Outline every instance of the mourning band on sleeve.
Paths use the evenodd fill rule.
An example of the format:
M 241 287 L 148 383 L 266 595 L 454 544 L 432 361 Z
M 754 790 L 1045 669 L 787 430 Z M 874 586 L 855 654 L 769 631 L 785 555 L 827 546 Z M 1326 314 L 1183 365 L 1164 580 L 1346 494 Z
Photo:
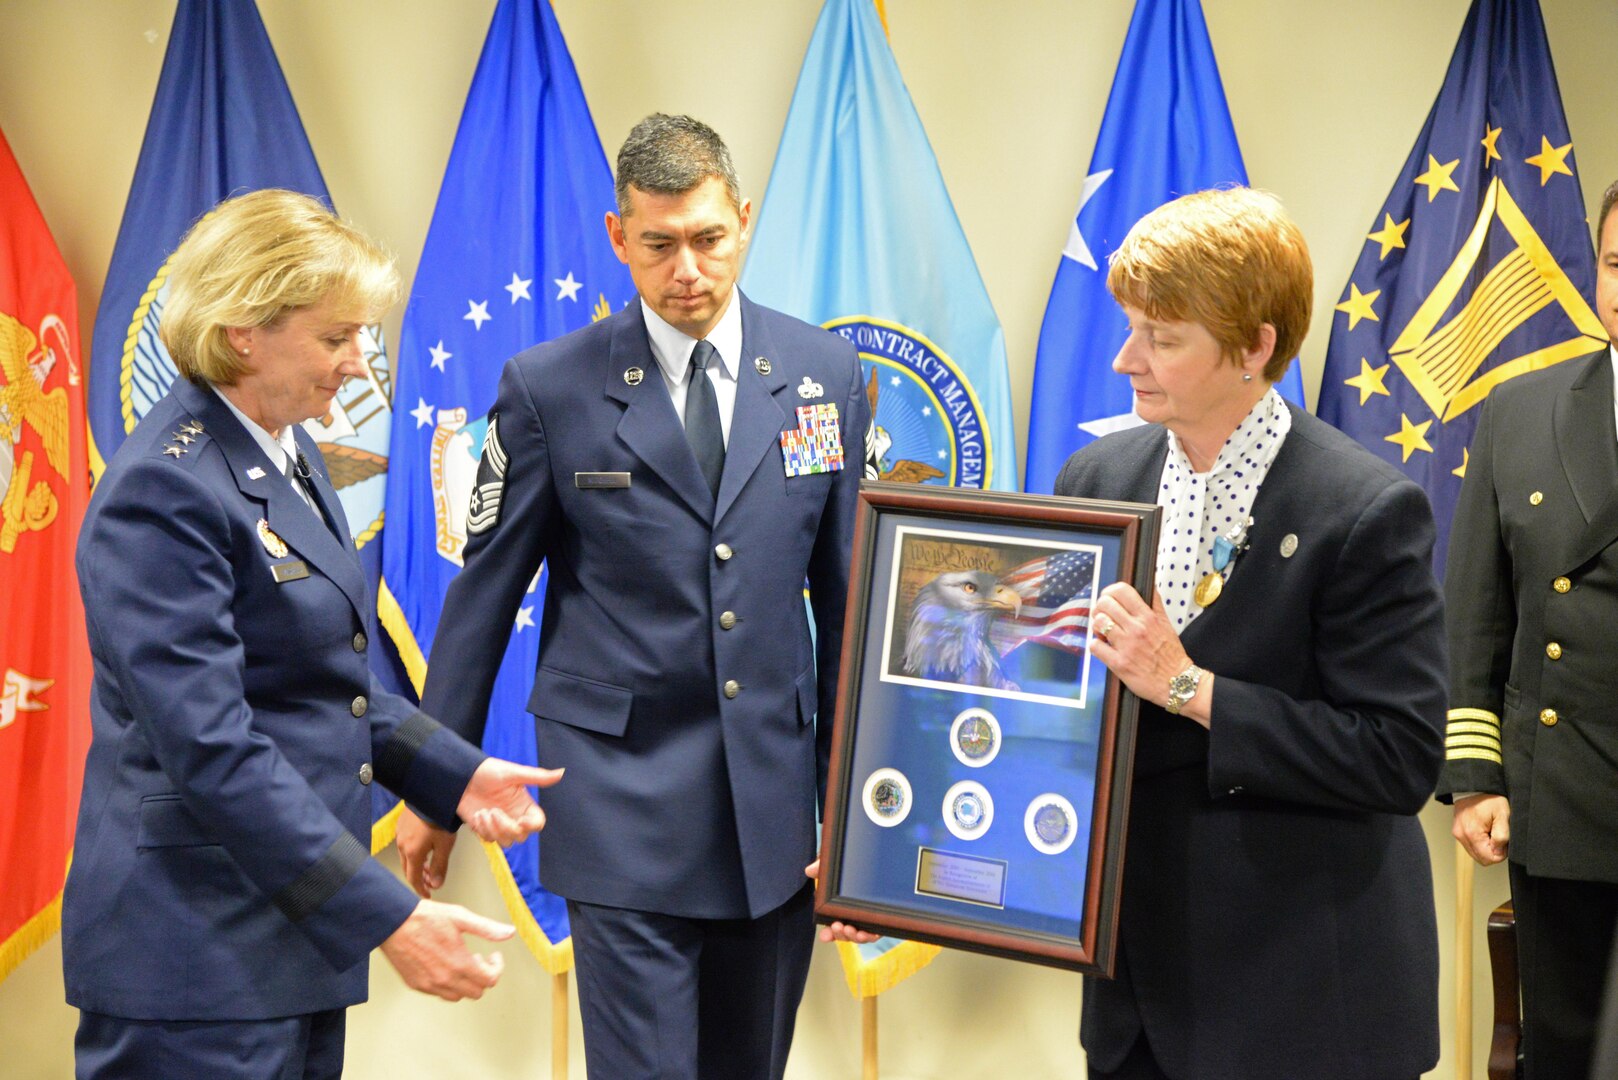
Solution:
M 273 897 L 275 905 L 292 921 L 298 922 L 323 906 L 354 876 L 369 858 L 369 853 L 352 834 L 344 831 L 319 860 Z
M 378 752 L 375 764 L 376 775 L 384 785 L 397 792 L 404 781 L 414 759 L 427 740 L 442 725 L 425 714 L 417 712 L 401 724 Z

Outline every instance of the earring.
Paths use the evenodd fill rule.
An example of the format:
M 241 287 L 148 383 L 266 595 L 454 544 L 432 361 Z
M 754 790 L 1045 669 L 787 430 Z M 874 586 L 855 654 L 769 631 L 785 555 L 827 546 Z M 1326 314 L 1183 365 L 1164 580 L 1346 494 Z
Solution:
M 1252 375 L 1249 373 L 1244 373 L 1242 376 L 1242 381 L 1245 383 L 1250 383 L 1252 380 Z
M 241 350 L 241 354 L 244 358 L 250 355 L 251 351 L 250 348 L 244 348 Z

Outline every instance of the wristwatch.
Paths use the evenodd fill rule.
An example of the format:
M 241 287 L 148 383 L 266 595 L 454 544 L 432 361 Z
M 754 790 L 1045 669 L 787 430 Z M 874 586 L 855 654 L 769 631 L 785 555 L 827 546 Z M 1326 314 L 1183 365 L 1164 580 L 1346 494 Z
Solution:
M 1168 698 L 1165 708 L 1172 715 L 1180 715 L 1182 709 L 1196 693 L 1205 672 L 1193 663 L 1188 665 L 1185 670 L 1169 680 Z

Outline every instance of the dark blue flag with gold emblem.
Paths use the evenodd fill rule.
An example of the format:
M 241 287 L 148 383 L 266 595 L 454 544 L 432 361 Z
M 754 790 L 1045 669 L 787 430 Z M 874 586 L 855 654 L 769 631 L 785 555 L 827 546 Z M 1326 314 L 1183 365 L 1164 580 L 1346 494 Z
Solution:
M 1449 529 L 1480 407 L 1492 387 L 1523 373 L 1591 353 L 1605 346 L 1608 337 L 1591 306 L 1595 267 L 1575 158 L 1537 0 L 1474 0 L 1437 99 L 1368 237 L 1336 310 L 1316 412 L 1424 486 L 1432 500 L 1439 531 L 1436 568 L 1442 574 Z

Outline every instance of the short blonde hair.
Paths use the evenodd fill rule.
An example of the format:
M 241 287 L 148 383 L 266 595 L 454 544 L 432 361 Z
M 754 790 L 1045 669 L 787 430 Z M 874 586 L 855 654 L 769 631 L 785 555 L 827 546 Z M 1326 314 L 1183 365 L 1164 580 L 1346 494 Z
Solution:
M 1304 238 L 1274 195 L 1241 186 L 1200 191 L 1174 200 L 1141 217 L 1111 257 L 1107 285 L 1116 301 L 1139 309 L 1152 319 L 1196 322 L 1208 330 L 1229 360 L 1239 364 L 1241 352 L 1257 345 L 1262 324 L 1271 323 L 1276 332 L 1275 350 L 1263 369 L 1266 381 L 1278 382 L 1301 346 L 1311 320 L 1312 266 Z
M 314 198 L 287 190 L 265 189 L 224 200 L 190 229 L 169 262 L 169 293 L 161 317 L 160 336 L 181 375 L 197 383 L 232 385 L 247 369 L 226 336 L 228 327 L 271 327 L 290 312 L 329 300 L 352 321 L 374 322 L 399 298 L 400 282 L 390 254 Z

